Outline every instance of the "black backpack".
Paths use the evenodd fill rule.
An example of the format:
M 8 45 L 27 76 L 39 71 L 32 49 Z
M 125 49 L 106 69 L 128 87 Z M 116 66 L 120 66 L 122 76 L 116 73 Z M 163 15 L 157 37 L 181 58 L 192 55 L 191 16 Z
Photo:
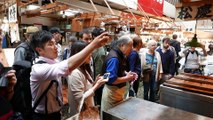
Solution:
M 41 95 L 35 103 L 33 107 L 32 106 L 32 98 L 30 86 L 30 75 L 32 64 L 28 61 L 21 61 L 19 62 L 14 63 L 13 67 L 17 72 L 16 71 L 17 82 L 14 88 L 14 93 L 13 97 L 11 101 L 13 108 L 14 111 L 16 112 L 20 112 L 25 120 L 32 120 L 33 114 L 34 111 L 43 98 L 46 96 L 49 90 L 55 82 L 58 88 L 58 82 L 55 80 L 51 80 L 51 81 L 48 86 Z M 39 61 L 35 64 L 42 64 L 47 62 L 41 61 Z M 45 108 L 46 113 L 47 112 L 47 108 Z M 45 104 L 47 104 L 46 102 Z M 57 91 L 57 88 L 56 89 Z
M 30 45 L 25 42 L 23 43 L 22 43 L 18 46 L 17 47 L 15 51 L 21 47 L 25 49 L 26 52 L 25 59 L 24 61 L 18 61 L 13 64 L 13 69 L 16 70 L 16 74 L 17 82 L 15 86 L 14 87 L 14 93 L 13 97 L 11 101 L 13 108 L 14 111 L 16 112 L 20 112 L 22 113 L 24 118 L 27 119 L 31 119 L 32 115 L 32 99 L 30 85 L 30 75 L 31 69 L 33 62 L 34 58 L 35 60 L 36 55 L 32 48 L 31 49 Z

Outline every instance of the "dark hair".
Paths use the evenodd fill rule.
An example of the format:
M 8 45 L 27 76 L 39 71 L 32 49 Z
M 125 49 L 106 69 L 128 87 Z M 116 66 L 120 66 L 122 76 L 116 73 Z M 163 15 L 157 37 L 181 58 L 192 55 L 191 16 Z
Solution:
M 53 27 L 48 31 L 53 34 L 56 33 L 63 33 L 59 30 L 61 29 L 57 27 Z
M 79 33 L 79 37 L 82 38 L 83 38 L 83 34 L 91 34 L 91 32 L 87 29 L 83 30 L 83 31 Z
M 143 44 L 142 41 L 142 39 L 141 38 L 137 36 L 138 37 L 134 37 L 133 40 L 133 47 L 136 48 L 140 43 Z
M 77 41 L 75 42 L 74 42 L 71 48 L 71 52 L 70 56 L 72 56 L 84 49 L 84 48 L 89 44 L 83 41 Z M 79 67 L 82 71 L 82 73 L 83 71 L 85 75 L 86 71 L 91 75 L 92 73 L 92 71 L 89 64 L 86 64 L 84 63 L 80 66 Z
M 164 37 L 166 38 L 163 38 L 162 42 L 164 43 L 165 42 L 169 42 L 170 44 L 170 38 L 168 37 Z
M 173 34 L 172 38 L 175 39 L 177 39 L 177 35 L 175 34 Z
M 92 34 L 93 37 L 96 37 L 103 33 L 105 31 L 103 29 L 99 28 L 98 29 L 97 27 L 93 29 Z
M 70 42 L 74 42 L 73 43 L 77 41 L 77 37 L 71 35 L 71 36 L 68 37 L 68 41 Z
M 211 50 L 213 49 L 213 44 L 209 44 L 208 48 Z
M 31 38 L 31 42 L 30 43 L 34 50 L 35 50 L 36 47 L 43 48 L 44 48 L 45 43 L 46 43 L 51 40 L 52 40 L 53 36 L 50 32 L 43 30 L 44 31 L 39 31 L 34 33 Z

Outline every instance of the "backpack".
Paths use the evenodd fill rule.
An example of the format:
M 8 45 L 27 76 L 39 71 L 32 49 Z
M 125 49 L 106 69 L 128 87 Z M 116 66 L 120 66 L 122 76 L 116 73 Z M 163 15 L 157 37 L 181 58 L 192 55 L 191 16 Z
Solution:
M 32 48 L 31 49 L 30 45 L 25 42 L 23 43 L 21 43 L 15 50 L 15 51 L 21 47 L 25 49 L 26 53 L 25 58 L 26 59 L 22 61 L 18 61 L 13 64 L 13 69 L 16 70 L 16 74 L 17 82 L 15 86 L 14 87 L 14 94 L 11 101 L 13 107 L 13 111 L 22 113 L 25 119 L 31 119 L 32 115 L 32 99 L 30 85 L 30 74 L 32 65 L 36 55 Z
M 33 63 L 33 62 L 37 56 L 36 52 L 33 50 L 29 44 L 30 43 L 24 42 L 22 43 L 16 47 L 15 52 L 14 50 L 14 54 L 19 48 L 24 48 L 26 53 L 25 58 L 26 61 L 30 61 L 32 65 Z
M 44 98 L 51 87 L 52 87 L 53 83 L 57 83 L 56 84 L 58 88 L 58 83 L 56 80 L 52 80 L 48 86 L 41 95 L 35 103 L 33 107 L 32 106 L 32 98 L 30 84 L 30 74 L 32 65 L 31 62 L 27 61 L 19 61 L 15 63 L 14 62 L 13 69 L 17 71 L 16 73 L 17 81 L 16 85 L 14 87 L 14 93 L 13 97 L 11 101 L 13 108 L 14 111 L 16 112 L 20 112 L 24 118 L 26 120 L 32 120 L 33 114 L 34 111 L 40 102 L 41 102 L 42 98 Z M 42 64 L 47 62 L 41 61 L 39 61 L 35 64 Z M 46 108 L 45 109 L 46 111 Z

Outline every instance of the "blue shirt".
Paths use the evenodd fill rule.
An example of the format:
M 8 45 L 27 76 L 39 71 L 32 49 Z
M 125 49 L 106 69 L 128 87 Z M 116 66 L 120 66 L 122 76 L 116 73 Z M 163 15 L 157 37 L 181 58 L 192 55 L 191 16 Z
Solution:
M 164 74 L 169 74 L 174 75 L 175 71 L 174 57 L 174 53 L 170 50 L 168 50 L 164 53 L 163 53 L 161 48 L 159 48 L 155 51 L 158 51 L 160 54 L 162 63 L 163 71 Z
M 133 72 L 136 72 L 139 76 L 141 73 L 141 65 L 140 58 L 137 52 L 135 51 L 131 51 L 131 52 L 128 57 L 129 70 Z
M 110 74 L 108 83 L 111 84 L 116 80 L 118 76 L 117 76 L 119 64 L 119 62 L 118 58 L 112 58 L 107 62 L 106 67 L 106 72 L 109 72 Z
M 146 64 L 152 64 L 153 72 L 156 73 L 157 67 L 157 59 L 154 55 L 154 58 L 153 55 L 146 53 Z M 154 59 L 154 60 L 153 61 L 153 59 Z

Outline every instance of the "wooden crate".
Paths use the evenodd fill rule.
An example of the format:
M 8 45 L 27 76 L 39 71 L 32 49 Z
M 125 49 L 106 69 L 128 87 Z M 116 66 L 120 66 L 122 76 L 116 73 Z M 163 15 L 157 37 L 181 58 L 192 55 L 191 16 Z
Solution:
M 200 93 L 213 96 L 213 77 L 204 76 L 185 73 L 178 75 L 171 79 L 164 82 L 163 85 L 175 88 L 191 91 L 198 93 Z

